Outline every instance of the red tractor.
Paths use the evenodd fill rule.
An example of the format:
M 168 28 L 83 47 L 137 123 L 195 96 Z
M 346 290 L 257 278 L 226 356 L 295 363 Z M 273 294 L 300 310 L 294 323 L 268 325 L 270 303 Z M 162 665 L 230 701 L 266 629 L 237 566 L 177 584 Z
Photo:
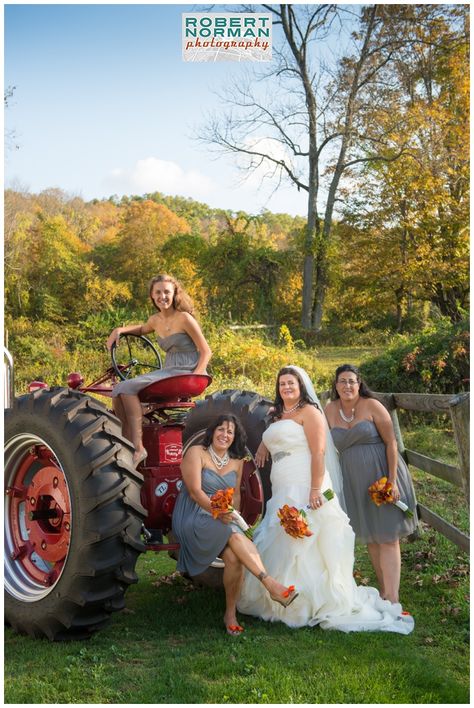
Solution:
M 148 338 L 125 334 L 119 349 L 112 349 L 112 367 L 87 387 L 78 373 L 68 375 L 68 387 L 49 388 L 42 381 L 30 384 L 30 393 L 13 399 L 13 365 L 8 354 L 6 371 L 4 556 L 5 608 L 6 621 L 19 632 L 54 640 L 86 638 L 106 623 L 112 612 L 123 609 L 126 589 L 138 580 L 135 570 L 138 555 L 145 551 L 167 551 L 175 558 L 179 547 L 171 535 L 171 516 L 182 482 L 179 464 L 187 447 L 200 442 L 209 423 L 223 411 L 238 414 L 247 432 L 247 457 L 242 482 L 242 515 L 251 526 L 263 514 L 265 501 L 270 495 L 269 469 L 257 470 L 253 458 L 266 425 L 271 402 L 252 392 L 231 390 L 215 393 L 198 402 L 191 400 L 206 390 L 212 378 L 202 375 L 182 375 L 164 379 L 145 388 L 140 395 L 144 411 L 143 437 L 148 456 L 145 464 L 135 470 L 132 464 L 133 445 L 122 436 L 120 423 L 113 413 L 91 393 L 110 397 L 115 382 L 162 366 L 159 354 Z M 198 579 L 211 585 L 221 580 L 223 563 L 219 559 Z

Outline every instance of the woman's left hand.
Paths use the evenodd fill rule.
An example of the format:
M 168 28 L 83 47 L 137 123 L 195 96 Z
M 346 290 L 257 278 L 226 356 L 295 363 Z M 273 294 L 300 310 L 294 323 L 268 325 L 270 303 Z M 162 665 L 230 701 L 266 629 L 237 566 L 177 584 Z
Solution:
M 309 501 L 309 505 L 311 509 L 317 509 L 321 507 L 324 502 L 323 496 L 321 492 L 320 491 L 312 490 L 310 494 Z

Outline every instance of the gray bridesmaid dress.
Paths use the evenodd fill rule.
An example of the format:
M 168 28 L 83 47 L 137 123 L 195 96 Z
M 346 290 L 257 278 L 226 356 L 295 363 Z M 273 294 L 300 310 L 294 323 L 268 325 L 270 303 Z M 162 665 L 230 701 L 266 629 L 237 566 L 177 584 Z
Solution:
M 112 392 L 112 396 L 114 397 L 120 394 L 137 394 L 149 385 L 163 379 L 181 374 L 192 373 L 196 367 L 199 359 L 199 353 L 191 337 L 186 332 L 178 332 L 165 337 L 157 337 L 159 347 L 166 352 L 163 368 L 116 384 Z
M 377 507 L 368 495 L 368 487 L 381 477 L 388 476 L 386 448 L 373 421 L 363 420 L 349 429 L 338 427 L 331 428 L 331 432 L 335 445 L 339 452 L 343 479 L 343 488 L 349 519 L 357 540 L 362 543 L 382 543 L 391 542 L 413 533 L 417 527 L 416 502 L 415 493 L 409 471 L 402 457 L 398 454 L 397 483 L 400 493 L 400 500 L 405 503 L 414 514 L 412 518 L 407 516 L 399 509 L 390 503 Z
M 172 520 L 172 531 L 180 543 L 180 547 L 177 567 L 178 571 L 194 576 L 204 572 L 226 546 L 232 532 L 241 532 L 234 524 L 225 524 L 211 515 L 191 499 L 184 484 L 175 504 Z M 202 468 L 202 489 L 210 497 L 220 489 L 235 487 L 237 480 L 237 471 L 229 471 L 222 475 L 209 468 Z

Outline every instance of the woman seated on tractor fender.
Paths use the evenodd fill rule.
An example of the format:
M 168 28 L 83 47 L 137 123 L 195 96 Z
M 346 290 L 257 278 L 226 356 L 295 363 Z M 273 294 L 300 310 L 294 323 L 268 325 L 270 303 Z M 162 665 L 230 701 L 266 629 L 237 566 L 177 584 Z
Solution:
M 206 374 L 206 367 L 211 357 L 212 353 L 193 314 L 193 303 L 178 281 L 170 275 L 160 274 L 151 279 L 149 286 L 149 293 L 152 303 L 158 312 L 150 316 L 146 323 L 138 325 L 129 325 L 115 328 L 106 340 L 109 352 L 114 342 L 118 346 L 121 334 L 145 335 L 155 331 L 160 347 L 167 353 L 163 368 L 117 384 L 112 391 L 114 411 L 121 421 L 124 436 L 131 440 L 135 448 L 133 460 L 135 466 L 146 459 L 147 453 L 142 441 L 142 407 L 138 395 L 141 390 L 154 382 L 176 375 L 189 373 Z
M 236 606 L 242 584 L 244 567 L 262 583 L 272 600 L 286 607 L 298 596 L 293 587 L 284 586 L 267 573 L 255 545 L 232 521 L 231 513 L 222 512 L 216 519 L 212 517 L 210 497 L 216 492 L 232 487 L 234 491 L 232 504 L 238 511 L 240 503 L 240 488 L 245 452 L 246 435 L 238 418 L 231 414 L 222 414 L 208 428 L 202 445 L 193 446 L 185 453 L 181 466 L 184 485 L 178 497 L 173 514 L 173 532 L 180 544 L 177 569 L 193 577 L 205 571 L 218 555 L 225 563 L 223 580 L 226 598 L 224 622 L 228 635 L 240 635 L 244 629 L 237 623 Z

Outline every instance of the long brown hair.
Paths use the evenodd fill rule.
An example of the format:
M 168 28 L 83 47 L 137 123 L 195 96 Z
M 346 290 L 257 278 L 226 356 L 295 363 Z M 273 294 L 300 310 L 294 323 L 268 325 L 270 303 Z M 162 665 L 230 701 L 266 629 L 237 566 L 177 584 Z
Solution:
M 277 375 L 274 406 L 274 410 L 272 414 L 272 419 L 280 419 L 282 416 L 284 408 L 284 403 L 279 390 L 279 382 L 282 375 L 293 375 L 297 380 L 299 385 L 301 406 L 308 404 L 312 405 L 318 408 L 317 404 L 310 398 L 305 385 L 298 371 L 290 366 L 286 366 L 281 368 Z
M 159 282 L 169 282 L 173 285 L 174 289 L 173 301 L 172 302 L 174 309 L 194 315 L 194 305 L 192 299 L 186 292 L 178 280 L 169 274 L 163 273 L 155 276 L 150 280 L 149 287 L 149 295 L 153 305 L 160 312 L 160 308 L 156 305 L 151 297 L 151 293 L 154 285 Z

